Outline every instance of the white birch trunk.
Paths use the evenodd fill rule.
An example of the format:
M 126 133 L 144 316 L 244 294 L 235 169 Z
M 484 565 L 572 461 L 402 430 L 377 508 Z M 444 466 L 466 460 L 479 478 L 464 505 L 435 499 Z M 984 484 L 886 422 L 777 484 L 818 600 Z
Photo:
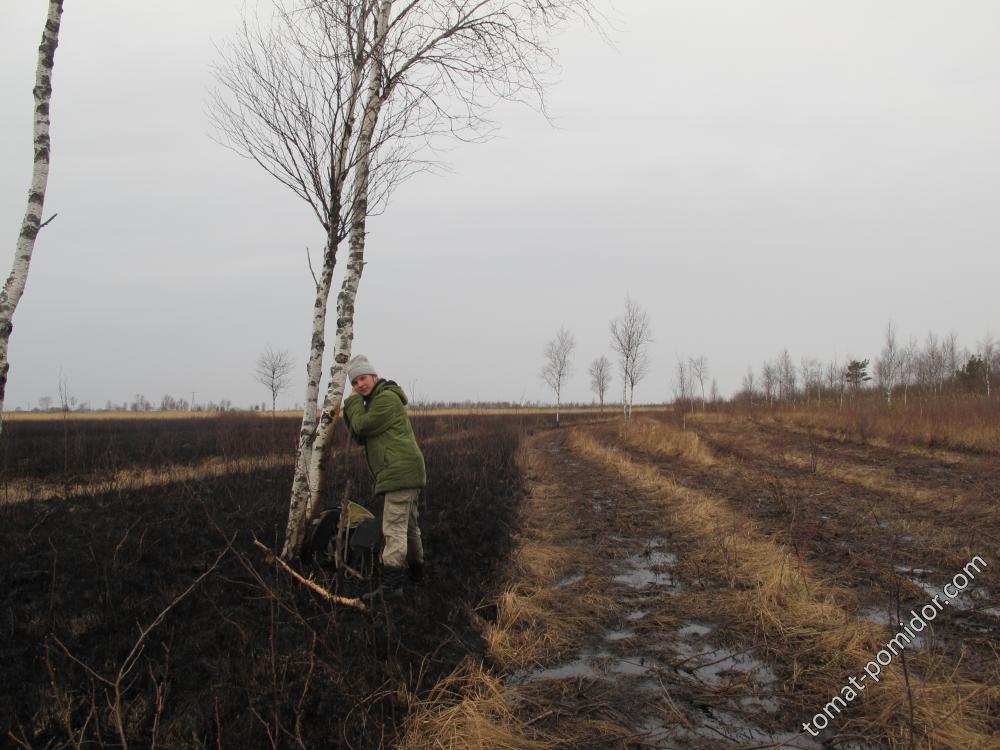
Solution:
M 17 242 L 12 270 L 0 295 L 0 414 L 2 414 L 9 366 L 8 359 L 9 339 L 13 328 L 12 319 L 25 287 L 35 240 L 42 225 L 41 221 L 48 176 L 50 155 L 49 112 L 52 89 L 51 80 L 64 0 L 50 0 L 47 19 L 39 48 L 35 85 L 33 90 L 35 109 L 33 133 L 34 163 L 26 210 Z
M 345 388 L 346 365 L 350 358 L 353 333 L 355 301 L 363 269 L 372 144 L 380 110 L 386 98 L 382 91 L 384 47 L 393 0 L 382 0 L 375 29 L 375 45 L 371 60 L 371 70 L 361 129 L 358 139 L 358 152 L 361 156 L 356 167 L 349 242 L 349 254 L 337 304 L 337 327 L 333 360 L 328 387 L 309 454 L 301 453 L 297 465 L 282 556 L 288 560 L 299 555 L 308 524 L 318 510 L 324 485 L 325 469 Z M 305 471 L 300 471 L 299 460 L 304 464 Z
M 336 226 L 328 228 L 328 237 L 324 253 L 324 262 L 320 277 L 317 281 L 309 359 L 307 365 L 307 380 L 302 423 L 298 441 L 289 512 L 289 530 L 293 518 L 298 519 L 296 528 L 304 528 L 303 514 L 308 502 L 309 490 L 308 468 L 310 464 L 316 432 L 316 420 L 325 341 L 325 330 L 328 302 L 336 260 L 337 245 Z

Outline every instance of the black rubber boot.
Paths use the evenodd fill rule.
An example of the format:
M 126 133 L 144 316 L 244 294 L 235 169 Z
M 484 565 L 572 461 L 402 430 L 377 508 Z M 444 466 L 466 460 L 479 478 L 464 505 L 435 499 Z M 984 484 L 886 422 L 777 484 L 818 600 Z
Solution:
M 362 595 L 361 599 L 365 601 L 371 601 L 375 599 L 380 595 L 387 601 L 400 601 L 404 599 L 405 595 L 406 574 L 403 568 L 399 567 L 383 567 L 380 586 L 368 593 Z
M 423 581 L 424 575 L 424 566 L 423 562 L 415 563 L 411 562 L 408 566 L 408 573 L 409 581 L 414 584 L 419 584 Z

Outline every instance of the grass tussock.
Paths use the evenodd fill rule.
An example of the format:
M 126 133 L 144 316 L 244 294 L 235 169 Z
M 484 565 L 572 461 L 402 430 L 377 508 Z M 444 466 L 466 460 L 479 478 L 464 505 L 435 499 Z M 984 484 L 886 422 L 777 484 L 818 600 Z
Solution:
M 578 647 L 583 635 L 594 628 L 594 623 L 602 621 L 619 606 L 614 598 L 599 593 L 587 585 L 587 580 L 583 579 L 573 587 L 572 595 L 545 586 L 534 586 L 521 582 L 507 590 L 499 599 L 496 623 L 489 624 L 485 635 L 490 654 L 496 663 L 506 671 L 535 668 L 558 663 Z
M 623 480 L 662 504 L 679 536 L 685 536 L 697 551 L 687 562 L 699 575 L 727 582 L 729 588 L 713 594 L 716 607 L 728 608 L 747 623 L 747 629 L 766 638 L 768 650 L 792 663 L 793 678 L 813 696 L 836 694 L 849 676 L 859 674 L 885 641 L 885 629 L 850 617 L 852 593 L 818 577 L 804 564 L 713 495 L 683 486 L 663 476 L 655 467 L 635 462 L 618 449 L 602 444 L 590 435 L 576 429 L 568 439 L 573 450 L 615 472 Z M 977 748 L 998 747 L 988 724 L 1000 701 L 1000 687 L 964 680 L 951 668 L 919 653 L 910 657 L 910 689 L 898 664 L 882 672 L 880 685 L 865 692 L 860 699 L 862 713 L 853 707 L 843 728 L 869 737 L 887 735 L 894 746 L 924 748 Z
M 406 722 L 404 738 L 398 747 L 402 750 L 543 750 L 553 746 L 550 741 L 537 738 L 527 725 L 516 716 L 505 696 L 501 679 L 490 674 L 477 664 L 468 662 L 447 678 L 438 683 L 427 698 L 413 706 Z
M 634 422 L 627 431 L 622 433 L 622 438 L 627 446 L 655 455 L 680 459 L 690 463 L 702 466 L 712 466 L 715 462 L 715 458 L 710 449 L 695 432 L 681 430 L 660 420 L 642 419 Z

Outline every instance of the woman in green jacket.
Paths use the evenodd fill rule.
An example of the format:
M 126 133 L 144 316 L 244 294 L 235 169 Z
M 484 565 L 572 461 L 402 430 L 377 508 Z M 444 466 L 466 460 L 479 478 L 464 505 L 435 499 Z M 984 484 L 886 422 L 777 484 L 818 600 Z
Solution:
M 374 493 L 384 495 L 382 526 L 384 536 L 382 586 L 387 595 L 401 595 L 408 565 L 411 580 L 419 580 L 423 567 L 423 552 L 418 520 L 418 500 L 420 491 L 426 484 L 426 474 L 423 456 L 418 446 L 405 407 L 407 399 L 402 389 L 393 381 L 380 378 L 366 357 L 358 355 L 348 363 L 348 377 L 352 385 L 352 394 L 344 403 L 343 414 L 348 427 L 355 440 L 363 446 L 368 466 L 374 481 Z

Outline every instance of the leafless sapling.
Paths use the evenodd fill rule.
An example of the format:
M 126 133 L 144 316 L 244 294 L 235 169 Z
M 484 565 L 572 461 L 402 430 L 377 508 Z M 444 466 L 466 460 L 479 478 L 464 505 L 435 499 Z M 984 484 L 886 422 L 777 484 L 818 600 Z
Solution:
M 606 356 L 602 355 L 591 363 L 588 372 L 591 378 L 590 385 L 591 389 L 597 396 L 599 401 L 601 414 L 604 412 L 605 396 L 610 385 L 611 379 L 611 363 Z
M 891 320 L 887 324 L 883 346 L 880 355 L 875 364 L 875 375 L 878 386 L 884 393 L 887 405 L 891 407 L 892 399 L 892 393 L 899 375 L 900 361 L 900 351 L 896 339 L 894 324 Z
M 560 416 L 561 393 L 564 382 L 572 373 L 571 357 L 576 345 L 572 333 L 561 327 L 556 336 L 546 344 L 544 353 L 545 361 L 540 375 L 543 380 L 556 393 L 556 425 L 559 426 Z
M 743 390 L 746 395 L 748 402 L 748 408 L 752 409 L 755 392 L 755 377 L 752 365 L 747 367 L 747 372 L 743 377 L 742 382 Z
M 272 417 L 276 412 L 276 400 L 279 394 L 287 388 L 290 383 L 291 375 L 294 365 L 290 354 L 287 350 L 275 351 L 268 344 L 265 350 L 258 358 L 253 373 L 254 379 L 268 389 L 272 398 Z
M 786 401 L 790 401 L 794 398 L 796 391 L 797 371 L 788 350 L 784 349 L 778 357 L 776 365 L 778 378 L 779 400 Z
M 776 365 L 769 361 L 765 361 L 762 366 L 761 371 L 761 381 L 763 392 L 769 406 L 773 406 L 778 382 L 778 373 Z
M 708 360 L 706 356 L 702 355 L 696 358 L 689 358 L 689 370 L 693 379 L 698 381 L 702 396 L 702 409 L 704 412 L 706 406 L 705 381 L 709 374 L 708 364 Z
M 676 403 L 683 409 L 687 408 L 692 401 L 692 380 L 689 368 L 688 363 L 679 358 L 676 363 L 674 389 Z
M 646 376 L 649 366 L 648 345 L 652 340 L 652 332 L 648 314 L 642 307 L 629 296 L 626 296 L 624 314 L 610 322 L 611 347 L 619 356 L 619 365 L 623 383 L 623 414 L 626 429 L 631 421 L 635 386 Z
M 987 399 L 991 398 L 991 383 L 994 361 L 997 357 L 997 345 L 995 340 L 991 334 L 989 333 L 978 343 L 980 356 L 983 362 L 983 375 L 986 395 Z

